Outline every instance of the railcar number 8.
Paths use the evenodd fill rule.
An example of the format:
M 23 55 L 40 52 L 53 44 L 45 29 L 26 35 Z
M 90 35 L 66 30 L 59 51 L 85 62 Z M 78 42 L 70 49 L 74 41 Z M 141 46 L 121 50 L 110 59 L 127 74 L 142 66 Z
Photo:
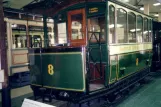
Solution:
M 49 75 L 53 75 L 54 73 L 54 66 L 51 64 L 49 64 L 48 67 L 48 73 Z

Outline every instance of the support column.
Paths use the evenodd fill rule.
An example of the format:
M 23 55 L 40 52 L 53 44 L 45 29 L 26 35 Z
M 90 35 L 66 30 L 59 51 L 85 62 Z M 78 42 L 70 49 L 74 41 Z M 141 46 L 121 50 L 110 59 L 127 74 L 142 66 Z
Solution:
M 7 54 L 6 39 L 6 34 L 5 36 L 6 27 L 4 22 L 3 9 L 3 0 L 0 0 L 0 57 L 1 55 L 0 63 L 1 67 L 0 69 L 4 69 L 5 74 L 4 78 L 5 76 L 4 80 L 5 79 L 3 84 L 2 85 L 2 107 L 11 107 L 11 98 L 10 89 L 8 83 L 8 74 L 7 59 Z
M 149 15 L 149 4 L 145 4 L 144 7 L 144 13 L 148 15 Z
M 159 13 L 158 21 L 161 22 L 161 13 Z
M 48 41 L 49 43 L 48 38 L 48 34 L 47 21 L 47 16 L 45 15 L 43 15 L 43 19 L 44 31 L 44 47 L 48 47 Z

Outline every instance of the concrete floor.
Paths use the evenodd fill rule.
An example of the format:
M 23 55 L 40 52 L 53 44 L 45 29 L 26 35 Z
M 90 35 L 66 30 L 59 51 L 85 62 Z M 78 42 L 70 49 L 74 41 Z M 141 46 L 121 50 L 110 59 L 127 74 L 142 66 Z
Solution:
M 123 101 L 120 102 L 114 106 L 111 107 L 161 107 L 161 72 L 157 72 L 159 73 L 155 73 L 151 76 L 153 77 L 148 78 L 148 79 L 145 84 L 142 85 L 138 87 L 138 89 L 133 92 L 133 93 L 126 96 L 123 100 Z
M 148 78 L 145 84 L 138 86 L 138 88 L 136 89 L 124 98 L 119 102 L 109 107 L 161 107 L 161 72 L 157 72 L 159 73 L 155 73 L 150 77 Z M 28 94 L 18 97 L 12 99 L 12 107 L 21 107 L 22 102 L 24 98 L 31 97 L 34 95 L 31 93 L 29 94 Z

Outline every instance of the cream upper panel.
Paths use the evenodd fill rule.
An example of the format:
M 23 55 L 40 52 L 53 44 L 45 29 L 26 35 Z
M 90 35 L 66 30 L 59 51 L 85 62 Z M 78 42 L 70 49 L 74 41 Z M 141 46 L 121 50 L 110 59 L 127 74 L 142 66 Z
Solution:
M 24 20 L 20 20 L 12 19 L 4 18 L 5 21 L 10 23 L 12 24 L 16 24 L 27 25 L 25 26 L 29 25 L 38 26 L 43 26 L 43 22 L 30 21 Z M 53 23 L 47 23 L 48 28 L 49 27 L 52 27 L 53 29 L 54 25 Z

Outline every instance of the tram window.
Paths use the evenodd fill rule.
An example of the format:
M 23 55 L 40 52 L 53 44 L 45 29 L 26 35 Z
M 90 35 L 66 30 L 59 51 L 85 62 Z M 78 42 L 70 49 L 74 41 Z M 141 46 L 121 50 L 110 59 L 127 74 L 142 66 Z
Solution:
M 129 43 L 136 43 L 136 15 L 134 13 L 130 12 L 129 14 L 128 12 L 128 37 Z
M 48 27 L 48 34 L 49 42 L 49 46 L 54 46 L 55 45 L 55 41 L 53 29 L 52 27 Z
M 149 35 L 148 28 L 148 19 L 146 18 L 144 18 L 144 27 L 143 38 L 144 42 L 148 42 Z
M 118 8 L 117 11 L 117 20 L 116 31 L 117 39 L 118 43 L 127 43 L 127 12 L 124 10 L 120 8 Z
M 98 42 L 100 38 L 101 43 L 102 42 L 105 42 L 105 16 L 102 16 L 98 17 L 93 17 L 88 20 L 88 25 L 89 25 L 88 29 L 89 27 L 88 31 L 89 41 L 92 42 Z
M 148 27 L 149 25 L 149 37 L 148 42 L 152 42 L 152 20 L 150 18 L 149 20 L 148 23 L 149 21 Z
M 76 14 L 75 16 L 75 14 L 71 16 L 71 22 L 72 20 L 71 27 L 72 29 L 71 40 L 83 39 L 84 37 L 83 28 L 83 24 L 82 26 L 83 22 L 83 15 L 81 14 Z M 73 32 L 73 30 L 77 30 L 79 32 Z
M 110 5 L 109 8 L 109 43 L 115 43 L 115 7 L 112 5 Z
M 66 27 L 66 23 L 65 22 L 63 23 L 59 23 L 57 24 L 58 30 L 58 36 L 57 34 L 58 39 L 58 43 L 61 44 L 67 43 L 67 37 L 66 33 L 67 35 L 66 29 L 67 31 Z
M 34 48 L 39 48 L 40 46 L 44 47 L 43 41 L 44 39 L 43 40 L 44 30 L 42 26 L 29 26 L 29 35 L 33 35 L 30 37 L 30 42 L 31 40 L 30 44 L 31 42 L 30 46 Z
M 12 44 L 13 48 L 26 48 L 27 47 L 27 43 L 26 30 L 26 26 L 24 25 L 12 24 L 11 26 L 12 30 L 12 34 L 13 46 Z
M 143 17 L 139 15 L 137 17 L 137 30 L 136 28 L 137 34 L 137 41 L 138 43 L 142 43 L 143 41 Z

